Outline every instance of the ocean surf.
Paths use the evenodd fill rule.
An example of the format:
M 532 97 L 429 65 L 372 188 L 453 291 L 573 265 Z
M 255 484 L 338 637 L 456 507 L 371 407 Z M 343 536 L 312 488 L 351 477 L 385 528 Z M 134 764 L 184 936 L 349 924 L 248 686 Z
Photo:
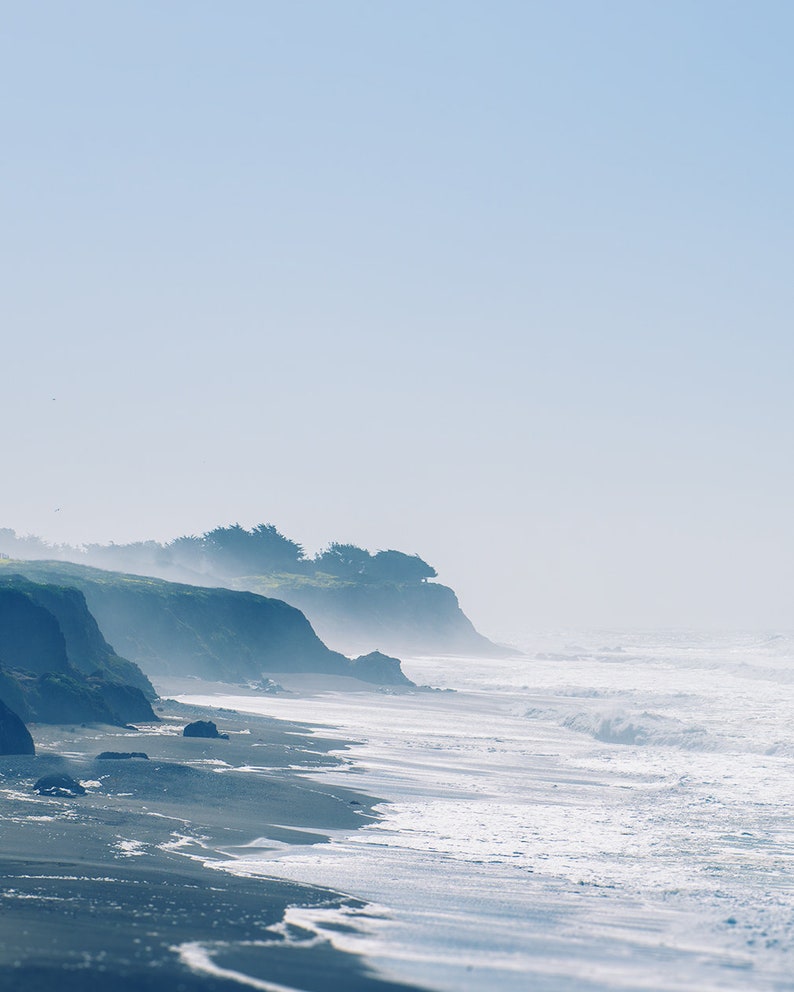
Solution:
M 337 754 L 342 763 L 307 774 L 327 788 L 353 787 L 388 800 L 375 808 L 380 818 L 358 830 L 332 829 L 325 843 L 234 851 L 218 868 L 245 877 L 265 876 L 326 886 L 361 900 L 368 908 L 354 920 L 344 907 L 290 908 L 287 918 L 341 950 L 363 956 L 382 978 L 449 992 L 496 987 L 507 990 L 662 990 L 789 989 L 794 912 L 790 868 L 794 839 L 789 812 L 794 735 L 790 720 L 794 687 L 794 642 L 786 636 L 741 634 L 714 638 L 685 633 L 575 633 L 554 634 L 520 641 L 524 658 L 486 660 L 421 658 L 405 661 L 404 669 L 415 681 L 455 691 L 345 692 L 301 682 L 291 694 L 258 696 L 230 691 L 180 692 L 181 701 L 300 721 L 357 741 L 359 746 Z

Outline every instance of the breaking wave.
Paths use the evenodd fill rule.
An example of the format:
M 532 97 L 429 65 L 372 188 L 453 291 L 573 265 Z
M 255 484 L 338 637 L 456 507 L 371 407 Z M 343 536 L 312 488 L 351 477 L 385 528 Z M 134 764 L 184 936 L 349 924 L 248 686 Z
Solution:
M 619 712 L 606 713 L 582 712 L 567 716 L 561 724 L 568 729 L 586 734 L 603 743 L 636 746 L 663 746 L 702 750 L 711 749 L 714 745 L 706 731 L 701 727 L 686 724 L 676 719 L 645 711 L 634 714 Z

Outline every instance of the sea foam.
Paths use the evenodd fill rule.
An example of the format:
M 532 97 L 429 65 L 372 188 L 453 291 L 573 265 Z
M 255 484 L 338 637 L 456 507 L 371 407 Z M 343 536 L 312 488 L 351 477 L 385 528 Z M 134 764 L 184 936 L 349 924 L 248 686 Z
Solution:
M 338 769 L 315 773 L 327 783 L 351 786 L 384 798 L 379 821 L 355 832 L 330 831 L 328 844 L 244 852 L 212 867 L 330 886 L 380 906 L 377 924 L 336 929 L 318 918 L 315 930 L 367 957 L 385 975 L 446 992 L 498 987 L 506 992 L 628 988 L 660 990 L 778 990 L 794 988 L 789 972 L 794 943 L 794 894 L 789 883 L 794 836 L 790 815 L 793 746 L 794 641 L 738 635 L 717 640 L 683 634 L 576 634 L 526 640 L 527 658 L 480 661 L 426 658 L 405 661 L 404 670 L 416 681 L 460 690 L 453 694 L 322 693 L 307 697 L 180 697 L 185 701 L 239 708 L 336 728 L 361 743 Z

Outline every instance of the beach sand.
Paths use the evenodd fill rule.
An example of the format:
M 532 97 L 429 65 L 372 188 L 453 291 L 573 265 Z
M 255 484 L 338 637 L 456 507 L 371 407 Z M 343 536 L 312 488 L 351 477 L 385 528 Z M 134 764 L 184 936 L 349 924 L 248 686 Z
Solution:
M 336 949 L 328 939 L 283 921 L 288 906 L 342 907 L 354 927 L 357 915 L 366 920 L 367 905 L 340 893 L 275 879 L 240 877 L 221 868 L 239 852 L 324 841 L 327 830 L 352 829 L 372 821 L 375 798 L 344 788 L 319 785 L 304 773 L 340 763 L 331 753 L 349 746 L 343 740 L 319 737 L 300 724 L 165 702 L 157 706 L 161 723 L 132 728 L 31 726 L 38 755 L 3 758 L 0 767 L 0 990 L 169 990 L 253 988 L 274 992 L 297 989 L 307 992 L 396 992 L 409 987 L 377 978 L 360 957 Z M 88 794 L 74 799 L 38 796 L 31 788 L 36 779 L 58 770 L 85 784 Z M 230 740 L 191 739 L 180 736 L 185 722 L 210 717 Z M 150 760 L 96 760 L 101 751 L 144 751 Z

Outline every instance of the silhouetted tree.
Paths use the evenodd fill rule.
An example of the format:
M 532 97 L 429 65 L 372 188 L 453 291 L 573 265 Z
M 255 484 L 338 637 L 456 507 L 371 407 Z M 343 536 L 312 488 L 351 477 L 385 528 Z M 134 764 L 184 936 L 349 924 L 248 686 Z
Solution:
M 219 527 L 203 535 L 205 558 L 216 571 L 231 575 L 245 575 L 266 574 L 274 572 L 292 572 L 300 570 L 304 559 L 303 547 L 282 535 L 272 524 L 259 524 L 249 532 L 238 524 L 227 527 Z
M 256 551 L 257 558 L 264 566 L 266 571 L 283 571 L 288 572 L 298 570 L 305 561 L 304 548 L 299 544 L 289 539 L 279 532 L 273 524 L 259 524 L 251 530 L 251 545 Z
M 366 550 L 351 544 L 332 543 L 326 550 L 315 556 L 314 563 L 317 571 L 348 579 L 359 579 L 366 576 L 368 567 L 372 560 L 372 556 Z
M 206 544 L 205 539 L 194 535 L 178 537 L 167 544 L 165 549 L 169 552 L 171 562 L 179 567 L 195 571 L 204 571 L 206 567 Z
M 58 545 L 50 544 L 35 535 L 17 535 L 15 531 L 9 528 L 0 528 L 0 551 L 13 558 L 26 559 L 35 559 L 58 558 L 65 551 L 74 550 L 65 545 Z
M 372 559 L 367 573 L 374 579 L 381 581 L 404 582 L 417 582 L 438 576 L 436 570 L 417 555 L 408 555 L 404 553 L 392 550 L 378 552 Z

